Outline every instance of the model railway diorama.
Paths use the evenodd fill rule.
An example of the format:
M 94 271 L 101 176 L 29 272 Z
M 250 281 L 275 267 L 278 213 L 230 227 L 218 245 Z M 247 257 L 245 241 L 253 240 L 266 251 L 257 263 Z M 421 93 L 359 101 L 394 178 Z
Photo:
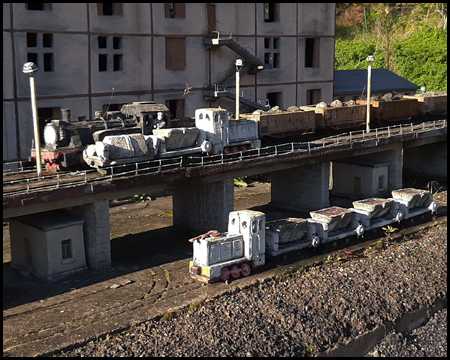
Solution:
M 359 130 L 366 125 L 367 102 L 363 100 L 351 101 L 344 103 L 337 100 L 329 104 L 324 102 L 314 105 L 297 107 L 293 106 L 284 111 L 275 107 L 265 112 L 258 110 L 251 114 L 241 114 L 238 120 L 232 118 L 227 110 L 219 108 L 204 108 L 195 110 L 195 117 L 188 122 L 170 119 L 170 110 L 164 105 L 149 101 L 122 105 L 121 111 L 96 112 L 95 120 L 69 121 L 68 110 L 64 108 L 62 120 L 53 120 L 46 124 L 44 131 L 44 145 L 41 149 L 41 160 L 49 172 L 56 172 L 81 166 L 99 168 L 115 164 L 120 164 L 192 154 L 227 154 L 261 147 L 266 138 L 276 139 L 281 143 L 285 137 L 315 133 L 326 130 L 343 131 Z M 384 122 L 397 124 L 413 120 L 425 120 L 431 117 L 447 116 L 447 93 L 427 93 L 409 97 L 403 96 L 389 100 L 372 100 L 370 105 L 371 117 L 371 124 L 379 124 Z M 32 147 L 30 161 L 36 161 L 36 151 Z
M 348 209 L 336 206 L 310 212 L 311 218 L 289 218 L 270 221 L 266 221 L 266 215 L 262 212 L 250 210 L 233 211 L 229 213 L 228 231 L 223 233 L 213 230 L 188 240 L 193 243 L 193 259 L 189 265 L 189 272 L 192 278 L 207 283 L 232 279 L 249 276 L 255 268 L 265 265 L 265 255 L 273 257 L 309 247 L 317 247 L 322 244 L 341 241 L 352 236 L 361 236 L 364 232 L 426 215 L 436 211 L 437 205 L 429 191 L 410 188 L 405 188 L 392 191 L 392 198 L 371 198 L 353 202 L 353 208 Z

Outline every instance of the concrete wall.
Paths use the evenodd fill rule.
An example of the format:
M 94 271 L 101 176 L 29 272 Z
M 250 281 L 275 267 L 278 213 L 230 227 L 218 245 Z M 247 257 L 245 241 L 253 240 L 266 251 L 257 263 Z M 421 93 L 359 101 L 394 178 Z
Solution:
M 329 181 L 330 167 L 329 162 L 325 163 L 303 166 L 271 173 L 271 202 L 280 205 L 300 210 L 311 211 L 329 207 Z
M 173 189 L 173 224 L 178 227 L 185 228 L 202 233 L 204 233 L 210 230 L 227 231 L 229 212 L 234 211 L 234 183 L 233 179 L 225 179 L 227 180 L 211 183 L 194 185 L 183 183 L 177 184 Z
M 164 18 L 164 3 L 122 3 L 122 16 L 98 16 L 96 3 L 52 3 L 51 11 L 37 11 L 27 10 L 24 3 L 3 3 L 3 161 L 11 161 L 28 158 L 33 137 L 29 76 L 21 72 L 29 51 L 38 53 L 39 70 L 35 73 L 37 107 L 70 108 L 74 120 L 79 114 L 90 118 L 105 105 L 128 103 L 135 101 L 154 100 L 160 103 L 173 99 L 185 99 L 185 116 L 194 116 L 195 108 L 220 106 L 234 113 L 235 102 L 224 98 L 210 103 L 203 98 L 203 89 L 220 82 L 225 74 L 239 56 L 226 46 L 210 52 L 203 44 L 203 37 L 207 35 L 207 3 L 185 3 L 185 18 Z M 264 3 L 215 3 L 216 30 L 232 34 L 234 40 L 254 55 L 264 57 L 264 38 L 280 38 L 280 68 L 266 69 L 255 75 L 242 74 L 240 84 L 247 97 L 265 100 L 269 92 L 282 92 L 281 106 L 286 108 L 292 105 L 305 105 L 307 89 L 321 89 L 322 101 L 331 102 L 333 94 L 335 3 L 278 3 L 278 19 L 274 22 L 264 22 Z M 123 70 L 99 72 L 98 65 L 98 36 L 106 36 L 109 50 L 114 36 L 122 36 L 122 48 L 117 52 L 123 54 Z M 170 70 L 165 67 L 165 40 L 167 36 L 186 37 L 186 68 L 182 70 Z M 305 40 L 308 36 L 320 38 L 320 67 L 304 68 Z M 54 53 L 54 71 L 43 72 L 42 57 L 44 52 Z M 27 33 L 37 33 L 37 47 L 27 47 Z M 52 48 L 43 48 L 43 33 L 53 34 Z M 188 94 L 183 93 L 187 86 L 191 88 Z
M 88 204 L 67 209 L 70 213 L 84 220 L 84 227 L 83 227 L 87 265 L 92 270 L 108 270 L 111 266 L 111 255 L 110 232 L 110 225 L 109 200 L 104 200 Z
M 447 178 L 447 142 L 438 142 L 440 143 L 431 144 L 412 148 L 404 149 L 403 160 L 404 169 L 408 171 L 439 178 Z

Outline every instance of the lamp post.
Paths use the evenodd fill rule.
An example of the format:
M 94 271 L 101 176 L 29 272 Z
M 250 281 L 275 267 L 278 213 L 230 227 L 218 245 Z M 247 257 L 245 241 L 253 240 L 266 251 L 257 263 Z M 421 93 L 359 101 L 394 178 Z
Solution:
M 39 135 L 39 127 L 37 114 L 36 97 L 34 77 L 34 74 L 38 69 L 37 65 L 32 62 L 26 62 L 23 67 L 23 73 L 29 74 L 30 79 L 30 83 L 31 97 L 33 118 L 34 132 L 35 145 L 37 174 L 40 179 L 41 176 L 41 151 Z
M 370 132 L 370 112 L 371 92 L 371 63 L 375 61 L 375 57 L 371 55 L 366 58 L 366 62 L 367 60 L 369 64 L 368 67 L 368 72 L 367 91 L 367 112 L 366 117 L 367 115 L 366 128 L 366 132 Z
M 235 116 L 237 121 L 239 118 L 239 108 L 240 98 L 239 93 L 240 91 L 239 84 L 240 86 L 239 81 L 240 81 L 239 72 L 242 68 L 243 66 L 243 60 L 241 59 L 237 59 L 235 63 L 236 69 L 236 116 Z

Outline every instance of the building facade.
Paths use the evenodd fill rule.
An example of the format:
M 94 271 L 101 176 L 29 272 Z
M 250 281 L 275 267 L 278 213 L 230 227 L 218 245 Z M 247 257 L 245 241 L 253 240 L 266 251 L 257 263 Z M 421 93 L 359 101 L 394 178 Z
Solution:
M 235 61 L 242 58 L 244 66 L 240 73 L 240 95 L 249 100 L 249 104 L 274 106 L 282 108 L 332 101 L 333 93 L 335 26 L 335 4 L 331 3 L 74 3 L 3 3 L 3 162 L 28 158 L 34 137 L 30 93 L 29 75 L 22 72 L 25 62 L 35 62 L 39 68 L 35 75 L 38 115 L 41 131 L 46 122 L 61 116 L 61 109 L 70 108 L 73 122 L 80 117 L 93 118 L 95 111 L 119 110 L 122 104 L 150 100 L 167 105 L 174 118 L 193 116 L 196 108 L 219 106 L 234 113 L 235 100 L 213 91 L 225 88 L 230 94 L 235 92 Z

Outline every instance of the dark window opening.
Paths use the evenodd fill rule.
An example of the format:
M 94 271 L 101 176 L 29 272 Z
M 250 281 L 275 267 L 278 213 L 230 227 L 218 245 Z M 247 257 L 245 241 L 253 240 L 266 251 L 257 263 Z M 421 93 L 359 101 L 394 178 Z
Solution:
M 53 47 L 53 34 L 43 34 L 43 47 Z
M 122 47 L 122 38 L 120 37 L 113 37 L 113 49 L 121 49 Z
M 278 106 L 281 108 L 282 108 L 281 100 L 282 98 L 282 92 L 274 92 L 272 93 L 268 93 L 267 92 L 266 97 L 271 107 Z
M 25 3 L 25 6 L 26 10 L 46 11 L 51 10 L 52 8 L 52 4 L 50 3 Z
M 307 105 L 312 105 L 316 104 L 320 102 L 321 94 L 321 90 L 319 89 L 310 89 L 312 90 L 307 90 L 306 99 Z
M 71 239 L 67 239 L 69 240 L 65 240 L 61 241 L 62 257 L 63 261 L 65 259 L 69 259 L 73 257 L 72 252 L 72 248 Z
M 103 110 L 103 114 L 104 114 L 109 111 L 120 111 L 122 107 L 125 104 L 104 104 L 102 108 Z
M 185 4 L 183 3 L 165 3 L 165 17 L 168 18 L 185 18 Z
M 99 16 L 103 16 L 122 15 L 122 3 L 98 3 L 97 6 L 98 14 Z
M 46 124 L 50 122 L 54 119 L 61 119 L 61 109 L 58 107 L 50 107 L 46 108 L 38 108 L 37 111 L 39 130 L 39 138 L 42 145 L 44 142 L 44 129 Z
M 36 47 L 37 45 L 37 34 L 35 33 L 27 33 L 27 47 Z
M 270 38 L 264 38 L 264 48 L 268 49 L 269 47 L 270 49 Z
M 107 55 L 105 54 L 99 54 L 99 71 L 107 71 Z
M 183 99 L 176 99 L 172 100 L 166 100 L 165 104 L 169 110 L 171 114 L 171 118 L 174 119 L 180 119 L 184 117 L 185 109 L 185 100 Z
M 107 37 L 102 36 L 98 36 L 98 48 L 106 48 L 107 46 Z
M 274 38 L 273 41 L 274 41 L 273 48 L 275 49 L 279 49 L 280 47 L 280 38 Z
M 28 62 L 32 62 L 37 66 L 39 67 L 38 62 L 38 54 L 36 53 L 27 53 L 27 60 Z
M 54 64 L 53 57 L 53 53 L 44 53 L 44 71 L 46 72 L 50 72 L 54 71 Z
M 280 53 L 274 53 L 273 56 L 273 68 L 279 68 L 280 66 Z
M 307 38 L 305 42 L 305 67 L 318 67 L 319 65 L 319 39 L 311 38 Z
M 264 60 L 265 64 L 270 64 L 271 60 L 271 53 L 265 53 L 264 56 Z
M 277 20 L 276 11 L 277 4 L 273 3 L 264 3 L 264 22 L 273 22 Z
M 122 64 L 123 59 L 123 55 L 119 54 L 114 54 L 113 57 L 113 71 L 121 71 L 123 68 L 123 62 Z

